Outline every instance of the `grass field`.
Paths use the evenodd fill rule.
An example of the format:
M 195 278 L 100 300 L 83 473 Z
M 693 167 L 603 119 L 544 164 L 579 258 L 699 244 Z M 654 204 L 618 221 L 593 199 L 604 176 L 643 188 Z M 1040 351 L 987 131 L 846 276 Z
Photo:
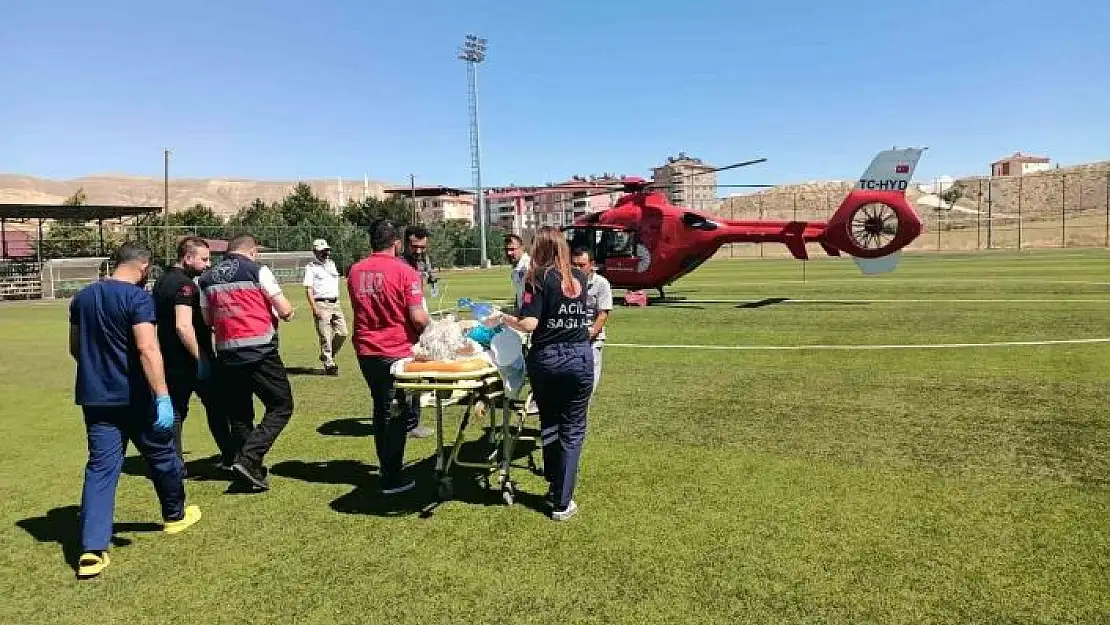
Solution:
M 368 393 L 349 350 L 341 354 L 342 377 L 293 376 L 296 415 L 268 458 L 273 491 L 255 495 L 227 494 L 227 481 L 198 478 L 187 483 L 190 500 L 204 508 L 202 523 L 178 536 L 162 536 L 153 492 L 138 458 L 128 461 L 118 494 L 113 564 L 99 580 L 77 582 L 71 567 L 85 450 L 79 410 L 72 404 L 73 365 L 66 352 L 64 303 L 0 305 L 0 545 L 0 623 L 110 623 L 721 623 L 1028 624 L 1110 622 L 1110 390 L 1110 343 L 854 350 L 654 349 L 627 345 L 750 346 L 975 344 L 1110 337 L 1110 252 L 1062 251 L 907 257 L 895 274 L 864 278 L 848 260 L 807 262 L 783 260 L 713 261 L 670 289 L 679 303 L 614 312 L 602 381 L 593 407 L 577 500 L 582 512 L 567 524 L 554 523 L 537 511 L 536 496 L 507 508 L 497 494 L 456 482 L 456 499 L 419 515 L 436 496 L 428 465 L 434 442 L 411 442 L 406 456 L 422 479 L 418 493 L 392 501 L 377 498 Z M 507 296 L 508 278 L 501 272 L 448 274 L 446 298 Z M 283 356 L 290 367 L 316 367 L 315 336 L 306 315 L 283 327 Z M 190 471 L 201 475 L 214 450 L 198 403 L 185 430 Z M 524 491 L 543 494 L 541 478 L 518 471 Z M 288 291 L 304 312 L 299 286 Z

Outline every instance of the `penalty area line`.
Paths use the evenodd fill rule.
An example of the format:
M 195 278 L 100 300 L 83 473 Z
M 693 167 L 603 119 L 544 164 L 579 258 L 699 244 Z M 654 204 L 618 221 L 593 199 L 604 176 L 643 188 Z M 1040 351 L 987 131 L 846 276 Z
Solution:
M 606 343 L 605 348 L 659 349 L 675 349 L 729 351 L 794 351 L 817 350 L 882 350 L 905 349 L 939 349 L 1041 346 L 1110 343 L 1110 338 L 1089 338 L 1087 339 L 1072 339 L 1025 341 L 1009 341 L 978 343 L 950 343 L 898 345 L 894 344 L 862 345 L 806 345 L 786 346 L 764 345 L 691 345 Z

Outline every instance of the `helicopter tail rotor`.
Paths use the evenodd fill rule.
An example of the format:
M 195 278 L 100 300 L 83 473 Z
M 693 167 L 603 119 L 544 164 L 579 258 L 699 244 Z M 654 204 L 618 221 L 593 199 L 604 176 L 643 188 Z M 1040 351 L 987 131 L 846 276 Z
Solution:
M 918 237 L 923 229 L 922 222 L 907 200 L 905 195 L 914 171 L 924 149 L 910 148 L 885 150 L 879 153 L 828 222 L 822 243 L 827 252 L 830 247 L 852 256 L 865 273 L 878 273 L 892 270 L 897 261 L 896 254 Z M 875 262 L 882 258 L 888 258 L 883 262 Z

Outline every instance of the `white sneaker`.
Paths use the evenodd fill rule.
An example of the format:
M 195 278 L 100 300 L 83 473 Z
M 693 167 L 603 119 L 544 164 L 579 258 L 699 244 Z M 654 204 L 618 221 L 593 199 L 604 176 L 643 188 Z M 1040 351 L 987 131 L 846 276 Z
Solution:
M 578 507 L 576 503 L 572 499 L 566 510 L 560 511 L 552 511 L 552 519 L 558 521 L 564 521 L 569 519 L 577 513 Z

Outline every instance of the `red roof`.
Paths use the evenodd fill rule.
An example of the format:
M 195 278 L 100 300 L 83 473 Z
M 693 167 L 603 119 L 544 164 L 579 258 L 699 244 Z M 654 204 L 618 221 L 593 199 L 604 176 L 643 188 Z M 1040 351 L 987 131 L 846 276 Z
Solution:
M 996 161 L 991 164 L 999 164 L 1005 162 L 1039 163 L 1047 163 L 1051 162 L 1049 158 L 1040 156 L 1028 155 L 1023 154 L 1019 151 L 1008 157 Z
M 23 258 L 35 256 L 35 238 L 31 232 L 9 229 L 5 229 L 0 236 L 0 256 L 7 258 Z

